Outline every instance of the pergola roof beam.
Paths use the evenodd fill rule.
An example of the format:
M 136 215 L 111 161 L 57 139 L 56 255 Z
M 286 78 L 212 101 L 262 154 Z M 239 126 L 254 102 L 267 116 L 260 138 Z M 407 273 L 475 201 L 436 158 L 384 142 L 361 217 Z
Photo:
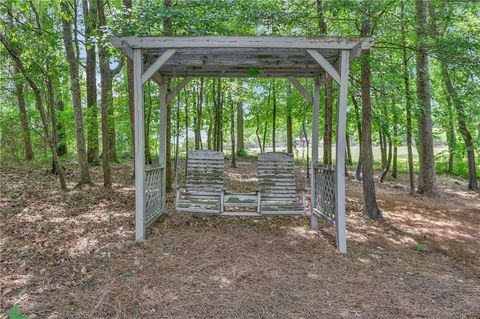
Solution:
M 177 49 L 169 49 L 166 51 L 159 57 L 157 59 L 142 75 L 142 84 L 143 84 L 147 81 L 164 65 L 167 60 L 175 54 L 176 50 Z
M 251 36 L 217 36 L 213 37 L 205 36 L 197 36 L 193 37 L 124 37 L 111 39 L 116 47 L 119 41 L 124 41 L 133 48 L 271 48 L 322 49 L 352 49 L 359 41 L 359 39 L 339 38 L 334 37 L 314 38 L 291 37 Z
M 318 51 L 314 50 L 307 50 L 307 51 L 323 68 L 337 83 L 340 83 L 340 77 L 337 71 L 328 60 L 325 59 Z
M 288 78 L 290 81 L 298 90 L 305 98 L 308 102 L 313 103 L 313 98 L 312 96 L 298 80 L 299 79 L 297 79 L 293 77 L 288 77 Z

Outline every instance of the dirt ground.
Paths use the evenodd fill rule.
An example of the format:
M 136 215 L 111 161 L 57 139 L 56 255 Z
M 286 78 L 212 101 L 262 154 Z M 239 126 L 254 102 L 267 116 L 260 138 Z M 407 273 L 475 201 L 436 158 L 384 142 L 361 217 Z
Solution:
M 31 318 L 480 318 L 480 198 L 478 193 L 466 192 L 466 181 L 440 176 L 438 198 L 409 197 L 406 176 L 377 185 L 378 202 L 384 214 L 385 221 L 368 221 L 362 215 L 361 183 L 349 177 L 347 183 L 347 200 L 348 254 L 337 254 L 333 229 L 322 222 L 318 231 L 308 229 L 309 216 L 254 218 L 182 215 L 174 212 L 171 193 L 168 214 L 149 227 L 147 241 L 134 243 L 134 191 L 130 167 L 122 164 L 114 167 L 114 193 L 102 192 L 100 168 L 93 168 L 96 185 L 74 190 L 76 176 L 71 170 L 68 176 L 70 192 L 59 192 L 58 181 L 43 168 L 3 166 L 1 170 L 0 206 L 1 214 L 1 268 L 0 272 L 1 318 L 6 318 L 6 311 L 16 304 Z M 243 160 L 237 169 L 227 169 L 226 189 L 233 191 L 253 191 L 256 187 L 255 162 Z M 425 245 L 426 252 L 415 251 L 415 245 Z M 308 185 L 308 181 L 300 179 L 298 183 Z

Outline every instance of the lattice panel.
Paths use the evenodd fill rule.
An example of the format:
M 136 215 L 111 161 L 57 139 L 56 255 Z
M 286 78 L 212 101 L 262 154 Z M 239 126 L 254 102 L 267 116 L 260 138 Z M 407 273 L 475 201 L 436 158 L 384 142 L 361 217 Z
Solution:
M 315 183 L 316 193 L 316 208 L 319 212 L 319 213 L 331 221 L 328 222 L 335 222 L 335 173 L 334 169 L 328 166 L 320 166 L 316 168 L 316 179 Z
M 163 213 L 164 204 L 162 190 L 164 174 L 164 169 L 163 165 L 157 165 L 148 165 L 145 170 L 145 189 L 146 215 L 145 222 L 147 226 L 152 223 Z

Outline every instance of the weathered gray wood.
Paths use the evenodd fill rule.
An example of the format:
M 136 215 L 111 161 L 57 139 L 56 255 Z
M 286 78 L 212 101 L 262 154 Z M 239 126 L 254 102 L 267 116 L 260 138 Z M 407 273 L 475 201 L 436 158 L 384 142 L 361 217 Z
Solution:
M 160 96 L 160 123 L 159 146 L 159 163 L 166 163 L 167 159 L 167 143 L 170 141 L 167 141 L 167 106 L 168 102 L 166 101 L 167 91 L 167 81 L 162 77 L 162 81 L 159 86 Z M 166 206 L 166 169 L 163 170 L 161 185 L 162 185 L 162 201 L 165 208 Z M 144 136 L 144 134 L 141 135 Z
M 304 214 L 305 202 L 297 203 L 297 194 L 295 178 L 295 168 L 292 155 L 286 153 L 272 152 L 258 155 L 257 174 L 259 189 L 257 195 L 257 212 L 261 214 L 282 215 L 293 215 Z M 305 198 L 302 195 L 302 200 Z
M 317 50 L 307 50 L 307 51 L 322 67 L 337 83 L 340 83 L 340 77 L 337 71 L 328 60 L 323 57 Z
M 347 249 L 346 238 L 345 202 L 345 147 L 346 125 L 346 118 L 347 98 L 348 88 L 349 60 L 350 51 L 344 49 L 341 54 L 341 78 L 339 92 L 337 111 L 336 158 L 335 181 L 336 209 L 335 213 L 336 219 L 337 247 L 340 253 L 346 253 Z
M 157 58 L 155 62 L 142 74 L 142 84 L 143 84 L 151 78 L 162 66 L 176 51 L 175 49 L 168 49 L 168 50 L 164 52 L 161 56 Z
M 137 241 L 145 239 L 145 226 L 146 228 L 145 211 L 146 206 L 145 199 L 145 173 L 144 169 L 145 163 L 145 159 L 144 120 L 144 97 L 142 79 L 141 79 L 143 70 L 142 51 L 141 49 L 135 49 L 133 53 L 134 71 L 134 97 L 135 119 L 135 197 L 136 201 L 135 226 L 135 237 Z
M 224 201 L 224 154 L 220 152 L 208 151 L 200 151 L 189 152 L 189 157 L 187 163 L 187 169 L 186 182 L 185 186 L 177 190 L 176 203 L 176 210 L 186 212 L 198 212 L 223 213 Z
M 187 36 L 185 37 L 116 37 L 112 38 L 112 43 L 117 47 L 123 45 L 123 41 L 133 48 L 281 48 L 324 49 L 351 49 L 361 41 L 363 46 L 370 47 L 372 42 L 367 38 L 350 38 L 332 37 L 312 38 L 290 37 L 258 36 L 196 36 L 192 37 Z

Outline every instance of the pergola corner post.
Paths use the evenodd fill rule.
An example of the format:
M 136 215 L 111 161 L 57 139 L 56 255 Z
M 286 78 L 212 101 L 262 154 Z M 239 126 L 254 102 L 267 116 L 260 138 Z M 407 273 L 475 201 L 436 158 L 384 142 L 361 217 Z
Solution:
M 341 50 L 340 76 L 337 111 L 336 150 L 335 185 L 335 218 L 337 248 L 340 253 L 346 253 L 347 249 L 346 236 L 345 195 L 345 164 L 346 120 L 347 100 L 348 86 L 349 64 L 350 50 Z
M 167 157 L 167 143 L 170 141 L 167 141 L 167 114 L 168 110 L 167 108 L 168 100 L 167 102 L 168 88 L 168 81 L 166 77 L 162 77 L 162 81 L 159 85 L 160 95 L 160 124 L 159 147 L 159 161 L 164 167 L 163 172 L 161 176 L 161 191 L 162 209 L 166 208 L 166 191 Z
M 314 214 L 313 210 L 316 206 L 317 195 L 316 182 L 316 170 L 315 168 L 318 163 L 319 134 L 319 119 L 320 97 L 320 80 L 317 76 L 314 79 L 313 97 L 312 98 L 313 102 L 312 113 L 312 149 L 311 172 L 311 218 L 310 225 L 311 229 L 318 229 L 318 216 Z
M 145 181 L 145 148 L 144 99 L 144 92 L 142 80 L 143 66 L 143 62 L 142 49 L 133 49 L 134 77 L 134 106 L 135 116 L 134 120 L 135 124 L 135 203 L 135 239 L 138 241 L 145 239 L 146 217 Z

